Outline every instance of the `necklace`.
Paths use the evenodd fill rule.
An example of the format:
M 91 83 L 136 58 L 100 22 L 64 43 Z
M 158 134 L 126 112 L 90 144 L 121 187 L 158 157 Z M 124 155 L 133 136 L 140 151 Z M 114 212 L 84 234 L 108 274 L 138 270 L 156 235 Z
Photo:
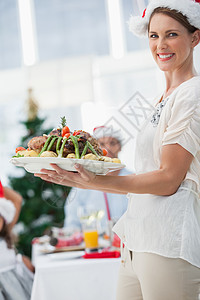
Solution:
M 156 111 L 153 115 L 151 121 L 151 122 L 153 125 L 153 127 L 157 127 L 157 126 L 159 122 L 160 118 L 163 108 L 165 105 L 169 97 L 169 96 L 166 98 L 164 98 L 163 95 L 157 104 L 156 107 Z

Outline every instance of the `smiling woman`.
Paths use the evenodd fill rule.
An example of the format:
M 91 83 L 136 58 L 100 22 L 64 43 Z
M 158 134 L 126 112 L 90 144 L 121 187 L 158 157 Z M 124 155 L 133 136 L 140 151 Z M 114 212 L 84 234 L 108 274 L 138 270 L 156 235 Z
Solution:
M 166 87 L 161 96 L 161 103 L 159 103 L 160 96 L 155 98 L 155 111 L 151 112 L 140 129 L 137 138 L 135 153 L 135 174 L 120 177 L 112 175 L 107 176 L 97 175 L 84 169 L 83 165 L 75 165 L 77 173 L 68 172 L 55 165 L 51 165 L 54 170 L 42 170 L 43 174 L 35 174 L 43 179 L 54 183 L 88 189 L 101 190 L 105 192 L 128 194 L 129 203 L 127 211 L 116 224 L 113 229 L 123 242 L 122 257 L 117 294 L 117 300 L 150 300 L 175 300 L 179 299 L 188 300 L 194 300 L 198 299 L 200 280 L 200 208 L 199 204 L 200 184 L 200 79 L 193 65 L 193 49 L 200 43 L 200 4 L 192 0 L 182 0 L 178 1 L 170 0 L 152 0 L 141 17 L 133 17 L 130 23 L 132 31 L 137 34 L 149 36 L 149 43 L 152 54 L 160 70 L 164 71 Z M 178 21 L 179 14 L 184 21 Z M 185 24 L 189 22 L 191 29 Z
M 170 72 L 176 70 L 182 70 L 184 67 L 189 77 L 192 72 L 191 68 L 193 68 L 191 62 L 193 59 L 193 51 L 194 47 L 198 44 L 199 38 L 199 33 L 194 26 L 189 23 L 186 17 L 184 17 L 181 13 L 177 13 L 173 10 L 169 12 L 169 9 L 163 8 L 156 8 L 151 16 L 150 21 L 148 26 L 149 44 L 154 59 L 162 71 L 166 71 Z M 154 30 L 158 28 L 160 29 L 157 32 Z M 165 31 L 166 27 L 169 30 Z M 170 92 L 173 90 L 171 88 Z
M 177 75 L 186 76 L 187 73 L 189 79 L 193 71 L 193 66 L 191 63 L 193 59 L 193 51 L 194 47 L 198 44 L 199 38 L 199 32 L 195 31 L 192 33 L 184 26 L 173 18 L 168 16 L 162 12 L 153 14 L 155 15 L 151 19 L 149 29 L 149 43 L 152 54 L 154 59 L 158 65 L 161 70 L 166 72 L 168 72 L 164 74 L 169 74 L 169 72 L 177 72 Z M 176 86 L 171 87 L 174 89 L 180 84 L 177 81 Z M 160 29 L 156 31 L 157 27 Z M 171 88 L 169 92 L 173 91 Z M 167 30 L 166 28 L 171 28 Z

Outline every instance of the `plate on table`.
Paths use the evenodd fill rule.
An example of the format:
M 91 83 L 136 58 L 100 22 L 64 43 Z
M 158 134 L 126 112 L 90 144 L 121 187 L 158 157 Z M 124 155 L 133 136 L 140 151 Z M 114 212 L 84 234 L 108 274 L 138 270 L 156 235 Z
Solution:
M 79 251 L 83 251 L 85 250 L 85 246 L 83 245 L 70 246 L 62 247 L 57 248 L 54 246 L 49 245 L 48 247 L 44 247 L 40 249 L 40 252 L 44 254 L 58 253 L 63 252 Z
M 51 260 L 57 261 L 58 260 L 63 260 L 74 259 L 81 258 L 85 253 L 85 251 L 75 251 L 73 252 L 57 253 L 47 255 L 49 256 L 47 257 Z
M 109 172 L 112 171 L 119 170 L 125 167 L 125 165 L 124 164 L 108 162 L 91 160 L 81 159 L 64 158 L 52 157 L 21 157 L 17 158 L 13 158 L 9 161 L 16 166 L 21 167 L 23 167 L 27 172 L 34 173 L 43 173 L 39 170 L 43 169 L 54 170 L 50 164 L 52 163 L 57 165 L 64 170 L 76 172 L 76 169 L 75 169 L 73 164 L 78 163 L 84 166 L 85 169 L 99 175 L 105 175 Z

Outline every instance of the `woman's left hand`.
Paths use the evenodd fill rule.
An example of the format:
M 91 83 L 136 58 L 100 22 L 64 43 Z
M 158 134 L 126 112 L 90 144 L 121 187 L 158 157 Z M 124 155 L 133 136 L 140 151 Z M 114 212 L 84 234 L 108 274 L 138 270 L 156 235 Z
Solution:
M 51 164 L 54 170 L 41 169 L 41 173 L 39 173 L 33 174 L 37 177 L 39 177 L 44 180 L 50 182 L 66 186 L 82 188 L 88 188 L 93 185 L 96 177 L 96 174 L 93 173 L 84 169 L 82 165 L 78 164 L 73 165 L 77 171 L 78 172 L 71 172 L 64 170 L 56 165 L 57 164 Z

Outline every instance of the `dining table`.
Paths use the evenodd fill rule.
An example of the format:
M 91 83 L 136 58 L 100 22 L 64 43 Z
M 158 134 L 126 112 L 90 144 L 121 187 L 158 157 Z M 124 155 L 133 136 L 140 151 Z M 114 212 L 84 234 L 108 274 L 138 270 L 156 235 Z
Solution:
M 116 290 L 118 277 L 118 273 L 120 265 L 120 258 L 84 258 L 85 250 L 75 251 L 70 251 L 55 253 L 41 254 L 40 249 L 40 245 L 34 244 L 32 250 L 32 261 L 35 266 L 35 275 L 33 285 L 31 300 L 94 300 L 116 300 Z

